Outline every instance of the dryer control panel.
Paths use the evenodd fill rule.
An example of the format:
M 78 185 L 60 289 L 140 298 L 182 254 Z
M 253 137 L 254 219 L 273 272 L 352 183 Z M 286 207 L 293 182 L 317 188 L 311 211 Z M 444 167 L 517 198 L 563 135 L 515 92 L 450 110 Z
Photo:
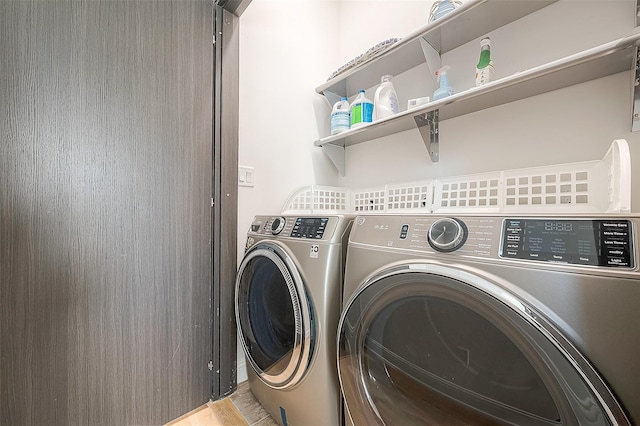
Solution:
M 502 238 L 500 256 L 506 258 L 596 266 L 634 268 L 632 225 L 629 220 L 616 219 L 606 220 L 579 219 L 507 218 L 503 221 Z
M 489 260 L 527 261 L 612 269 L 628 270 L 637 268 L 636 234 L 640 221 L 635 217 L 620 217 L 530 216 L 514 217 L 506 216 L 470 215 L 454 217 L 428 214 L 418 215 L 364 215 L 357 217 L 350 235 L 350 243 L 376 247 L 383 247 L 388 250 L 401 250 L 420 255 L 446 256 L 450 259 L 457 258 L 471 258 Z

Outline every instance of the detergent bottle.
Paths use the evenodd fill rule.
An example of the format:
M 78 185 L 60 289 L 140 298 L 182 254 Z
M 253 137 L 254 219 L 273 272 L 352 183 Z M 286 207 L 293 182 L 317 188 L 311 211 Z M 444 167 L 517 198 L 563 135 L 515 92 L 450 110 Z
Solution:
M 357 128 L 372 122 L 373 109 L 373 102 L 365 97 L 365 90 L 360 90 L 357 96 L 351 104 L 350 123 L 350 128 L 353 129 Z
M 429 18 L 429 22 L 432 22 L 453 11 L 457 7 L 453 0 L 436 0 L 433 4 L 431 9 Z
M 330 123 L 331 133 L 333 135 L 346 131 L 350 129 L 350 106 L 347 97 L 342 97 L 340 101 L 336 102 L 333 107 L 330 119 Z
M 399 107 L 397 95 L 393 84 L 391 75 L 385 75 L 381 77 L 381 83 L 375 93 L 374 98 L 373 121 L 379 120 L 390 116 L 399 112 Z
M 443 98 L 451 95 L 454 93 L 453 89 L 449 84 L 447 73 L 451 66 L 444 66 L 435 73 L 438 77 L 439 84 L 439 88 L 435 90 L 433 96 L 433 100 L 436 101 Z

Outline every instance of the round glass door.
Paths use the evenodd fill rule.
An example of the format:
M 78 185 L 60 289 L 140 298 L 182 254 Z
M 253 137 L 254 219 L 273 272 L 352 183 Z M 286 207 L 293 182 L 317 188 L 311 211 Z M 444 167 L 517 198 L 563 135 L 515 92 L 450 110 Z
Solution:
M 247 252 L 239 268 L 236 281 L 236 316 L 242 345 L 247 359 L 258 376 L 268 385 L 275 388 L 281 388 L 295 385 L 303 376 L 312 357 L 314 336 L 313 323 L 313 311 L 305 291 L 303 281 L 292 260 L 281 247 L 274 243 L 264 242 L 255 246 Z
M 595 425 L 628 424 L 624 413 L 596 372 L 568 341 L 538 313 L 494 284 L 472 275 L 433 265 L 433 272 L 416 272 L 417 268 L 407 265 L 390 270 L 371 280 L 348 304 L 340 323 L 338 355 L 339 359 L 339 374 L 348 413 L 356 425 L 388 424 L 529 425 Z

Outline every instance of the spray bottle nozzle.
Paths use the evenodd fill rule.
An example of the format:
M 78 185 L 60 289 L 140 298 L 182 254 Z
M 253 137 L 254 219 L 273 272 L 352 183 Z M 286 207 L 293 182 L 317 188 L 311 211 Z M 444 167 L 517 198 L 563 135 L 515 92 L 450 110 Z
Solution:
M 445 65 L 435 72 L 435 74 L 438 78 L 438 81 L 439 83 L 442 76 L 446 76 L 448 71 L 451 67 L 447 65 Z

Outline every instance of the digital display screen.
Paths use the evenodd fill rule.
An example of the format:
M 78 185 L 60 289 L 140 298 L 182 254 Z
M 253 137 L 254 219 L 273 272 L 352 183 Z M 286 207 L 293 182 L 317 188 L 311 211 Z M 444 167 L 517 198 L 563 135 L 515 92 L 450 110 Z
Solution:
M 633 267 L 631 222 L 624 220 L 578 220 L 506 219 L 503 226 L 501 257 L 522 259 L 538 261 L 612 267 Z
M 291 233 L 291 237 L 300 238 L 306 238 L 321 239 L 324 234 L 328 220 L 328 218 L 297 218 L 294 226 Z

